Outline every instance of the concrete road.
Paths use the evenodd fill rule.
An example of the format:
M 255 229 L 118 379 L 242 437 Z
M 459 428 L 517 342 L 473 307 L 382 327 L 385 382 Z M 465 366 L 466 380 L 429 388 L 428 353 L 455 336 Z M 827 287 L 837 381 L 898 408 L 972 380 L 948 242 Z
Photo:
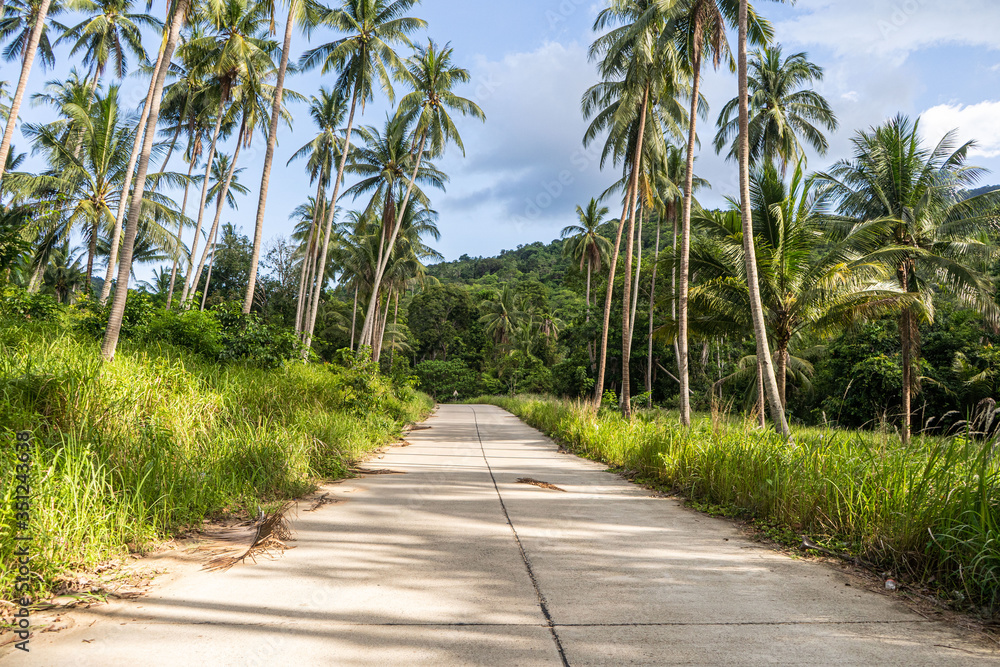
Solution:
M 831 566 L 794 560 L 745 540 L 730 522 L 709 518 L 625 482 L 598 464 L 560 453 L 551 441 L 502 410 L 486 406 L 442 406 L 423 429 L 409 434 L 409 446 L 395 448 L 369 466 L 404 473 L 373 475 L 330 487 L 340 503 L 299 514 L 294 526 L 297 547 L 278 558 L 217 573 L 200 571 L 177 579 L 141 600 L 93 609 L 70 630 L 35 636 L 29 656 L 5 652 L 4 665 L 461 665 L 756 665 L 999 665 L 1000 658 L 947 626 L 926 620 L 885 595 L 867 592 Z M 525 476 L 558 486 L 562 491 L 516 483 Z

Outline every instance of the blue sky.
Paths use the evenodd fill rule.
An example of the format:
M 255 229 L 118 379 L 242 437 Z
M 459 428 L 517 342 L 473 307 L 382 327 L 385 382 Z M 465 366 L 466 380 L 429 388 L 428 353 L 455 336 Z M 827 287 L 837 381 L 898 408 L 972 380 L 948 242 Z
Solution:
M 459 122 L 468 155 L 452 148 L 437 164 L 452 177 L 446 192 L 431 194 L 443 238 L 433 245 L 450 260 L 463 254 L 488 256 L 533 241 L 549 241 L 574 220 L 576 206 L 601 193 L 615 178 L 618 170 L 609 165 L 602 173 L 597 159 L 580 145 L 586 123 L 579 114 L 579 97 L 597 79 L 585 53 L 594 36 L 590 28 L 601 5 L 587 0 L 506 0 L 502 2 L 426 0 L 412 11 L 429 22 L 428 35 L 455 48 L 455 61 L 471 70 L 474 80 L 463 92 L 481 105 L 489 120 Z M 962 139 L 980 140 L 973 161 L 994 171 L 985 181 L 1000 184 L 1000 56 L 995 33 L 1000 23 L 1000 3 L 991 0 L 801 0 L 792 6 L 759 1 L 757 9 L 776 24 L 776 37 L 787 52 L 804 51 L 827 72 L 819 87 L 841 119 L 841 130 L 831 137 L 831 151 L 826 157 L 810 156 L 809 168 L 822 169 L 850 152 L 849 140 L 857 129 L 877 124 L 898 112 L 923 116 L 925 135 L 936 140 L 950 129 L 959 128 Z M 305 104 L 293 104 L 294 128 L 281 127 L 267 207 L 264 242 L 289 233 L 288 212 L 315 192 L 299 163 L 284 167 L 288 157 L 314 134 Z M 707 72 L 703 89 L 713 111 L 701 127 L 703 148 L 696 168 L 714 187 L 700 196 L 704 204 L 717 205 L 737 190 L 737 169 L 708 150 L 718 109 L 736 93 L 736 78 L 727 71 Z M 244 153 L 242 182 L 252 190 L 224 219 L 252 231 L 264 144 Z M 308 96 L 329 80 L 315 71 L 291 76 L 288 87 Z M 388 108 L 382 96 L 366 109 L 362 124 L 382 125 Z M 292 57 L 335 36 L 322 28 L 314 33 L 310 44 L 297 34 Z M 124 81 L 127 99 L 140 102 L 148 84 L 135 78 Z M 46 80 L 65 73 L 64 64 L 54 72 L 34 71 L 29 89 L 37 92 Z M 48 111 L 26 107 L 21 118 L 43 119 Z M 5 62 L 0 79 L 16 79 L 15 67 Z M 28 144 L 15 134 L 15 142 L 22 151 Z M 69 49 L 62 49 L 59 60 L 66 64 Z M 162 16 L 162 1 L 152 11 Z M 177 159 L 174 170 L 184 169 Z

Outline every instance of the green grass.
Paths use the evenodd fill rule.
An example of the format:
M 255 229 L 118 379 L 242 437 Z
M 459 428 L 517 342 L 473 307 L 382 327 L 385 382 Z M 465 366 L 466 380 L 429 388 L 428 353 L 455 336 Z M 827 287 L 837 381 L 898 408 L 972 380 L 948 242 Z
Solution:
M 804 428 L 795 430 L 793 445 L 771 431 L 760 431 L 743 421 L 699 418 L 689 431 L 680 427 L 676 415 L 644 410 L 629 422 L 610 410 L 596 414 L 588 405 L 539 397 L 491 398 L 480 399 L 508 410 L 577 453 L 635 473 L 640 480 L 677 491 L 695 502 L 754 520 L 773 530 L 788 531 L 857 555 L 912 582 L 928 582 L 948 597 L 976 605 L 979 611 L 996 612 L 1000 606 L 1000 463 L 994 453 L 1000 444 L 962 437 L 916 439 L 905 449 L 889 434 Z
M 102 364 L 97 343 L 63 325 L 0 318 L 0 514 L 0 599 L 13 599 L 15 534 L 14 437 L 19 430 L 32 431 L 34 444 L 31 522 L 35 597 L 58 591 L 60 578 L 143 549 L 210 516 L 255 513 L 257 506 L 308 493 L 320 479 L 344 477 L 351 463 L 398 436 L 404 424 L 421 419 L 431 409 L 431 400 L 408 387 L 397 387 L 377 375 L 369 363 L 349 368 L 291 362 L 273 371 L 232 364 L 221 365 L 169 346 L 122 344 L 113 364 Z

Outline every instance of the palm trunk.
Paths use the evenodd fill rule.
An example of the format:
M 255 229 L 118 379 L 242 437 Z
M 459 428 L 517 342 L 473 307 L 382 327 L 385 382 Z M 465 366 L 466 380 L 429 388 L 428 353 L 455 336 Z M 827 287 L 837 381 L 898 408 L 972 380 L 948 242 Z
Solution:
M 359 288 L 356 282 L 354 293 L 351 326 L 351 336 L 350 347 L 353 352 L 355 348 L 356 320 Z
M 629 216 L 624 275 L 623 315 L 622 374 L 621 409 L 626 419 L 631 417 L 630 374 L 631 340 L 632 336 L 630 295 L 632 276 L 632 259 L 634 239 L 635 220 L 637 216 L 640 172 L 642 165 L 642 154 L 649 93 L 648 83 L 644 92 L 639 120 L 639 126 L 632 171 L 632 183 L 628 193 L 631 209 Z
M 758 359 L 762 365 L 762 375 L 773 421 L 783 436 L 791 436 L 780 399 L 767 335 L 759 286 L 751 212 L 749 173 L 749 131 L 747 53 L 747 26 L 748 0 L 740 0 L 739 19 L 739 123 L 740 127 L 739 144 L 741 211 L 746 272 L 754 334 L 756 339 Z
M 649 305 L 648 340 L 647 359 L 646 391 L 649 395 L 648 403 L 648 407 L 652 409 L 653 363 L 653 349 L 654 313 L 655 295 L 659 256 L 661 220 L 658 216 L 651 284 L 650 286 Z
M 779 397 L 783 408 L 787 408 L 787 399 L 786 395 L 787 381 L 787 374 L 788 352 L 787 343 L 779 340 L 776 352 L 777 359 L 776 362 L 776 377 L 778 384 Z
M 185 185 L 180 218 L 178 222 L 178 232 L 177 236 L 178 250 L 183 247 L 182 242 L 183 223 L 186 212 L 186 207 L 188 199 L 190 179 L 196 161 L 193 154 L 187 174 L 188 180 Z M 166 306 L 167 310 L 171 310 L 179 258 L 175 258 L 173 264 L 170 281 Z
M 371 318 L 375 315 L 381 281 L 399 233 L 410 197 L 418 174 L 425 148 L 427 135 L 425 130 L 421 136 L 415 165 L 404 197 L 400 205 L 394 225 L 382 260 L 378 265 L 374 278 L 372 294 L 362 331 L 360 340 L 362 345 L 368 343 L 372 338 L 374 322 Z
M 311 264 L 314 253 L 313 248 L 317 229 L 324 209 L 325 195 L 323 188 L 325 168 L 321 168 L 317 185 L 317 191 L 314 206 L 314 214 L 309 229 L 305 246 L 300 274 L 300 284 L 298 294 L 295 330 L 297 334 L 301 333 L 303 315 L 305 311 L 305 295 L 312 292 L 307 286 L 307 282 L 311 276 Z
M 592 258 L 588 257 L 587 264 L 586 300 L 586 321 L 589 325 L 590 320 L 591 298 L 592 267 L 593 265 Z M 595 360 L 594 341 L 589 339 L 587 347 L 590 363 L 590 370 L 592 374 L 595 370 Z
M 620 219 L 610 265 L 604 308 L 602 334 L 597 378 L 595 384 L 595 407 L 600 408 L 602 404 L 606 371 L 607 349 L 614 285 L 614 281 L 623 233 L 630 207 L 631 201 L 626 195 L 622 215 Z
M 766 413 L 767 409 L 765 396 L 764 379 L 764 373 L 762 365 L 759 360 L 757 363 L 757 408 L 758 426 L 762 429 L 766 428 Z
M 88 245 L 88 255 L 86 273 L 86 285 L 89 297 L 91 291 L 93 267 L 97 248 L 98 222 L 95 220 L 91 227 L 90 233 L 90 237 Z
M 129 209 L 118 273 L 118 284 L 111 306 L 109 320 L 102 346 L 102 356 L 109 361 L 113 360 L 117 346 L 126 302 L 135 240 L 137 232 L 150 156 L 155 136 L 166 73 L 178 39 L 180 29 L 188 10 L 190 0 L 179 0 L 174 8 L 169 31 L 160 64 L 154 75 L 155 82 L 153 95 L 142 148 L 138 162 L 138 171 Z
M 244 315 L 249 313 L 253 302 L 263 233 L 263 224 L 271 170 L 277 135 L 277 131 L 282 103 L 284 79 L 287 71 L 294 21 L 294 13 L 297 6 L 297 0 L 290 0 L 281 58 L 274 90 L 274 97 L 263 167 L 258 206 L 256 217 L 253 247 L 247 290 L 243 306 Z
M 314 330 L 318 309 L 318 304 L 321 294 L 325 271 L 333 222 L 336 212 L 339 191 L 350 150 L 350 144 L 358 94 L 357 86 L 352 93 L 351 105 L 344 143 L 336 180 L 334 184 L 330 207 L 327 216 L 326 226 L 320 262 L 316 270 L 316 282 L 304 341 L 303 358 L 307 358 Z
M 678 221 L 675 208 L 675 202 L 668 205 L 673 225 L 673 233 L 672 248 L 673 256 L 671 276 L 671 318 L 673 322 L 678 322 L 678 317 L 677 307 L 678 295 L 677 290 L 678 274 L 677 255 L 679 234 Z M 680 358 L 678 337 L 674 337 L 673 346 L 678 366 L 678 374 L 680 371 L 680 366 L 679 362 Z
M 394 362 L 394 353 L 396 341 L 396 330 L 398 323 L 398 317 L 399 295 L 398 290 L 394 296 L 394 312 L 393 316 L 394 330 L 392 337 L 392 341 L 390 349 L 390 354 L 389 367 L 391 372 Z
M 106 303 L 109 296 L 118 256 L 121 239 L 122 224 L 128 209 L 129 193 L 133 183 L 133 176 L 135 168 L 144 144 L 144 130 L 147 126 L 149 116 L 156 87 L 156 74 L 163 65 L 163 60 L 166 43 L 160 50 L 140 117 L 127 168 L 125 182 L 122 189 L 110 246 L 108 262 L 104 283 L 99 300 L 102 306 Z
M 700 88 L 701 55 L 696 52 L 693 64 L 693 74 L 685 182 L 681 229 L 681 247 L 678 303 L 679 309 L 678 332 L 676 348 L 678 361 L 678 378 L 680 382 L 680 418 L 683 426 L 688 427 L 691 423 L 689 354 L 688 337 L 688 311 L 690 256 L 691 217 L 693 201 L 693 176 L 697 121 L 697 112 Z
M 206 281 L 200 306 L 202 313 L 205 309 L 214 263 L 214 259 L 216 255 L 216 238 L 217 230 L 213 230 L 214 233 L 210 236 L 210 238 L 207 245 L 211 247 L 211 257 L 208 266 L 208 270 L 206 276 Z
M 241 148 L 243 144 L 246 125 L 245 116 L 242 120 L 242 126 L 239 133 L 236 147 L 230 167 L 225 176 L 222 189 L 217 198 L 217 205 L 209 235 L 210 240 L 215 238 L 221 217 L 222 208 L 227 196 L 236 168 Z M 192 293 L 196 290 L 209 252 L 211 243 L 207 243 L 194 276 L 191 288 Z
M 915 326 L 914 315 L 911 309 L 908 307 L 903 309 L 900 318 L 901 359 L 902 371 L 902 420 L 901 439 L 904 446 L 909 444 L 911 433 L 912 404 L 914 332 Z M 904 291 L 909 292 L 909 268 L 908 261 L 904 261 L 900 266 L 898 273 L 901 286 Z
M 642 259 L 642 230 L 644 219 L 646 212 L 644 206 L 640 204 L 637 218 L 639 222 L 636 235 L 638 245 L 636 253 L 637 259 L 636 264 L 635 279 L 633 284 L 632 303 L 630 318 L 630 331 L 634 332 L 635 326 L 635 320 L 637 311 Z
M 380 360 L 380 358 L 384 335 L 385 327 L 387 322 L 389 310 L 391 303 L 391 288 L 390 291 L 386 296 L 386 301 L 385 308 L 376 324 L 377 330 L 374 332 L 373 359 L 377 364 Z
M 212 165 L 216 151 L 217 143 L 224 117 L 226 98 L 224 94 L 220 99 L 216 120 L 209 148 L 199 203 L 194 235 L 188 261 L 187 273 L 181 299 L 182 305 L 187 301 L 189 295 L 197 287 L 192 282 L 194 271 L 194 263 L 198 247 L 199 237 L 202 227 L 204 213 L 206 206 Z
M 2 182 L 20 107 L 26 88 L 42 31 L 45 27 L 45 20 L 50 4 L 50 0 L 42 0 L 36 20 L 29 37 L 29 41 L 25 52 L 18 84 L 14 95 L 2 140 L 0 144 L 0 182 Z

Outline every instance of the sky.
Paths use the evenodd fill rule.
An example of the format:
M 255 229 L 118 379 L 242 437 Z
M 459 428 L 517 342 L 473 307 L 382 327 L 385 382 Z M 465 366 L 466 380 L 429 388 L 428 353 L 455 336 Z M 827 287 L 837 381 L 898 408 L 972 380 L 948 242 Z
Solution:
M 432 206 L 439 212 L 440 241 L 431 244 L 450 261 L 462 255 L 491 256 L 523 244 L 556 239 L 563 227 L 576 221 L 575 208 L 598 196 L 616 179 L 621 169 L 608 163 L 602 171 L 597 148 L 585 149 L 581 143 L 587 123 L 580 113 L 580 97 L 598 78 L 586 52 L 595 35 L 591 27 L 602 5 L 591 0 L 425 0 L 410 13 L 428 21 L 428 31 L 413 36 L 416 41 L 451 42 L 455 63 L 470 70 L 473 80 L 458 92 L 480 104 L 487 117 L 485 124 L 468 118 L 457 121 L 466 153 L 452 146 L 436 164 L 451 177 L 445 192 L 431 191 Z M 777 40 L 787 53 L 804 52 L 826 71 L 824 79 L 814 87 L 829 100 L 840 121 L 840 130 L 831 135 L 828 155 L 809 154 L 809 169 L 820 170 L 850 155 L 852 135 L 899 113 L 921 118 L 924 137 L 935 142 L 954 128 L 962 141 L 977 140 L 971 161 L 992 171 L 983 184 L 1000 183 L 1000 55 L 995 34 L 1000 26 L 1000 2 L 989 0 L 800 0 L 793 5 L 757 1 L 756 9 L 774 23 Z M 267 203 L 264 233 L 265 245 L 290 232 L 289 212 L 315 192 L 301 162 L 285 167 L 289 156 L 315 134 L 305 103 L 292 103 L 293 128 L 281 126 Z M 708 70 L 702 88 L 711 108 L 708 119 L 700 122 L 701 148 L 695 170 L 713 186 L 698 196 L 704 206 L 720 206 L 738 191 L 738 170 L 710 149 L 718 110 L 736 94 L 737 80 L 727 69 Z M 239 200 L 239 211 L 227 211 L 222 218 L 252 235 L 264 148 L 260 139 L 241 155 L 242 182 L 251 192 Z M 333 80 L 316 70 L 291 75 L 286 86 L 308 97 Z M 46 80 L 66 74 L 69 48 L 61 47 L 55 71 L 34 70 L 28 92 L 39 91 Z M 307 40 L 298 33 L 293 42 L 293 60 L 306 49 L 335 39 L 335 34 L 321 27 Z M 361 124 L 381 126 L 390 107 L 383 94 L 365 109 Z M 149 82 L 131 77 L 123 82 L 125 98 L 138 105 L 144 97 Z M 25 106 L 20 115 L 33 121 L 46 118 L 47 110 Z M 17 80 L 14 64 L 4 62 L 0 79 Z M 186 166 L 176 157 L 169 168 L 184 172 Z M 342 207 L 364 206 L 364 201 L 342 200 Z M 33 157 L 24 168 L 39 169 L 41 161 Z M 23 151 L 28 143 L 15 134 L 15 143 Z M 163 15 L 163 2 L 156 2 L 152 13 Z

